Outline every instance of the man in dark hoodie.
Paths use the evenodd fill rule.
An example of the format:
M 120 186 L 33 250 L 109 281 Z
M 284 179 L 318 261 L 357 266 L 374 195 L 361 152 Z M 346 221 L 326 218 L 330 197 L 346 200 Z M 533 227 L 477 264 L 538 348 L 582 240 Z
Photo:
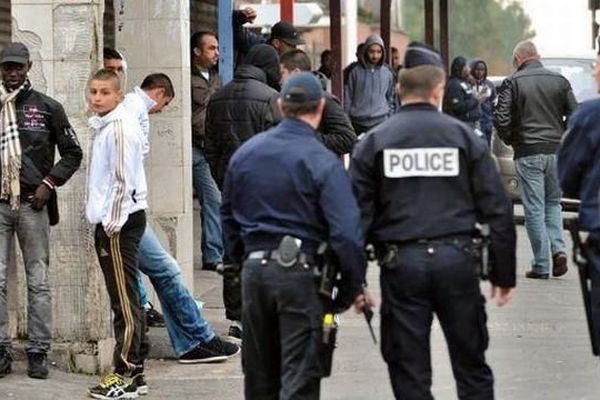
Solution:
M 370 35 L 365 42 L 364 50 L 360 55 L 358 65 L 349 72 L 347 81 L 344 90 L 344 108 L 349 115 L 357 136 L 378 125 L 394 113 L 396 105 L 395 94 L 395 79 L 393 71 L 385 62 L 385 47 L 382 38 L 378 35 Z
M 496 98 L 496 90 L 495 86 L 491 81 L 487 79 L 488 72 L 487 65 L 482 59 L 474 59 L 470 65 L 470 72 L 474 82 L 473 88 L 476 98 L 480 101 L 481 113 L 481 117 L 479 121 L 480 125 L 480 129 L 484 134 L 490 146 L 491 140 L 493 130 L 494 112 L 494 102 Z
M 271 87 L 279 83 L 279 56 L 272 46 L 265 44 L 258 44 L 251 48 L 242 64 L 236 69 L 233 80 L 212 95 L 208 104 L 206 117 L 205 154 L 213 176 L 221 191 L 229 159 L 241 144 L 256 134 L 262 132 L 275 125 L 281 119 L 277 106 L 278 92 Z M 233 325 L 241 330 L 241 292 L 239 270 L 233 266 L 224 269 L 223 295 L 227 319 L 233 321 Z
M 471 127 L 476 128 L 481 117 L 481 110 L 479 102 L 474 93 L 470 80 L 470 70 L 466 58 L 459 56 L 453 60 L 451 67 L 451 74 L 446 86 L 445 95 L 443 103 L 443 112 L 456 118 L 470 125 Z

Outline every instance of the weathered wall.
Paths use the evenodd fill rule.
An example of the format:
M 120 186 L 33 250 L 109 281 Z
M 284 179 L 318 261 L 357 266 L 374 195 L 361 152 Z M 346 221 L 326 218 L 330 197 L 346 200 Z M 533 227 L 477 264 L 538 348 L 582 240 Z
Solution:
M 99 0 L 12 0 L 12 40 L 24 42 L 30 49 L 33 65 L 30 75 L 34 88 L 51 96 L 62 103 L 84 149 L 84 160 L 81 168 L 67 184 L 58 191 L 61 222 L 51 230 L 50 280 L 52 285 L 55 352 L 54 356 L 59 363 L 68 364 L 71 369 L 95 372 L 98 367 L 105 368 L 110 362 L 110 351 L 100 352 L 100 359 L 96 357 L 98 347 L 110 349 L 110 340 L 111 325 L 107 295 L 102 274 L 97 264 L 93 244 L 92 228 L 84 218 L 86 174 L 91 133 L 87 125 L 87 112 L 85 90 L 90 73 L 98 67 L 101 42 L 103 3 Z M 26 287 L 20 255 L 16 257 L 18 266 L 11 268 L 9 282 L 18 281 L 17 285 L 9 284 L 10 321 L 14 331 L 17 327 L 19 336 L 26 335 Z
M 161 72 L 167 74 L 173 82 L 175 90 L 175 98 L 159 115 L 151 116 L 150 153 L 146 161 L 149 192 L 149 220 L 164 245 L 180 264 L 187 287 L 193 292 L 193 214 L 191 168 L 191 114 L 189 46 L 190 26 L 190 5 L 188 0 L 138 0 L 127 2 L 115 1 L 116 48 L 125 56 L 128 65 L 127 90 L 139 85 L 148 73 Z

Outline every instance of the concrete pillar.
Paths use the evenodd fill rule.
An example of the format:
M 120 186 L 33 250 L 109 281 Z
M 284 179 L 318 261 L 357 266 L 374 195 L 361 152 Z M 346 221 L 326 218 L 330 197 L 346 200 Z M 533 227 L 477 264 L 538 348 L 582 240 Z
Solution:
M 193 292 L 193 215 L 191 165 L 191 112 L 189 34 L 189 0 L 137 0 L 125 2 L 115 2 L 116 30 L 115 38 L 117 49 L 125 56 L 128 66 L 127 91 L 139 84 L 146 75 L 153 72 L 161 72 L 167 74 L 173 82 L 175 90 L 175 98 L 161 114 L 151 117 L 150 153 L 146 161 L 146 169 L 149 191 L 149 221 L 167 249 L 178 261 L 182 269 L 186 286 Z
M 99 68 L 101 55 L 102 22 L 103 0 L 12 0 L 12 24 L 13 40 L 23 42 L 29 47 L 34 65 L 30 74 L 34 88 L 46 93 L 62 103 L 77 134 L 85 155 L 81 168 L 69 182 L 58 191 L 61 223 L 52 229 L 51 236 L 50 278 L 53 297 L 54 342 L 52 358 L 59 364 L 71 370 L 93 373 L 105 369 L 110 365 L 112 344 L 109 305 L 103 278 L 97 262 L 93 244 L 93 232 L 84 215 L 86 173 L 88 160 L 87 155 L 91 139 L 91 133 L 87 126 L 86 85 L 91 72 Z M 11 268 L 9 284 L 10 319 L 12 328 L 17 327 L 20 338 L 26 334 L 26 287 L 21 259 L 17 254 L 17 266 Z

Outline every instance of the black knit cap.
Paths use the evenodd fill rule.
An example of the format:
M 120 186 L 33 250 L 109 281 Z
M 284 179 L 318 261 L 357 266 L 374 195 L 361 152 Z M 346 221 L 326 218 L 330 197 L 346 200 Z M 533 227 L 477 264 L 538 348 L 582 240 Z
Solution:
M 444 69 L 444 65 L 441 57 L 438 51 L 432 47 L 420 42 L 413 41 L 407 47 L 404 59 L 404 68 L 411 68 L 424 65 L 430 65 Z

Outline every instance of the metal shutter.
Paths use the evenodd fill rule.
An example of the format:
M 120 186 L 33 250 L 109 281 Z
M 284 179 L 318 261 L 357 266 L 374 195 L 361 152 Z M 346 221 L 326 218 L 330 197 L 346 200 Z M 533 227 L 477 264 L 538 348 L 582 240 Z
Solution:
M 114 4 L 113 0 L 105 0 L 105 6 L 103 18 L 103 35 L 104 47 L 115 48 L 115 19 Z
M 216 32 L 218 25 L 218 17 L 217 12 L 218 8 L 218 4 L 217 0 L 190 0 L 190 24 L 191 32 L 202 30 L 210 30 Z
M 10 1 L 0 1 L 0 52 L 11 40 L 11 10 Z

